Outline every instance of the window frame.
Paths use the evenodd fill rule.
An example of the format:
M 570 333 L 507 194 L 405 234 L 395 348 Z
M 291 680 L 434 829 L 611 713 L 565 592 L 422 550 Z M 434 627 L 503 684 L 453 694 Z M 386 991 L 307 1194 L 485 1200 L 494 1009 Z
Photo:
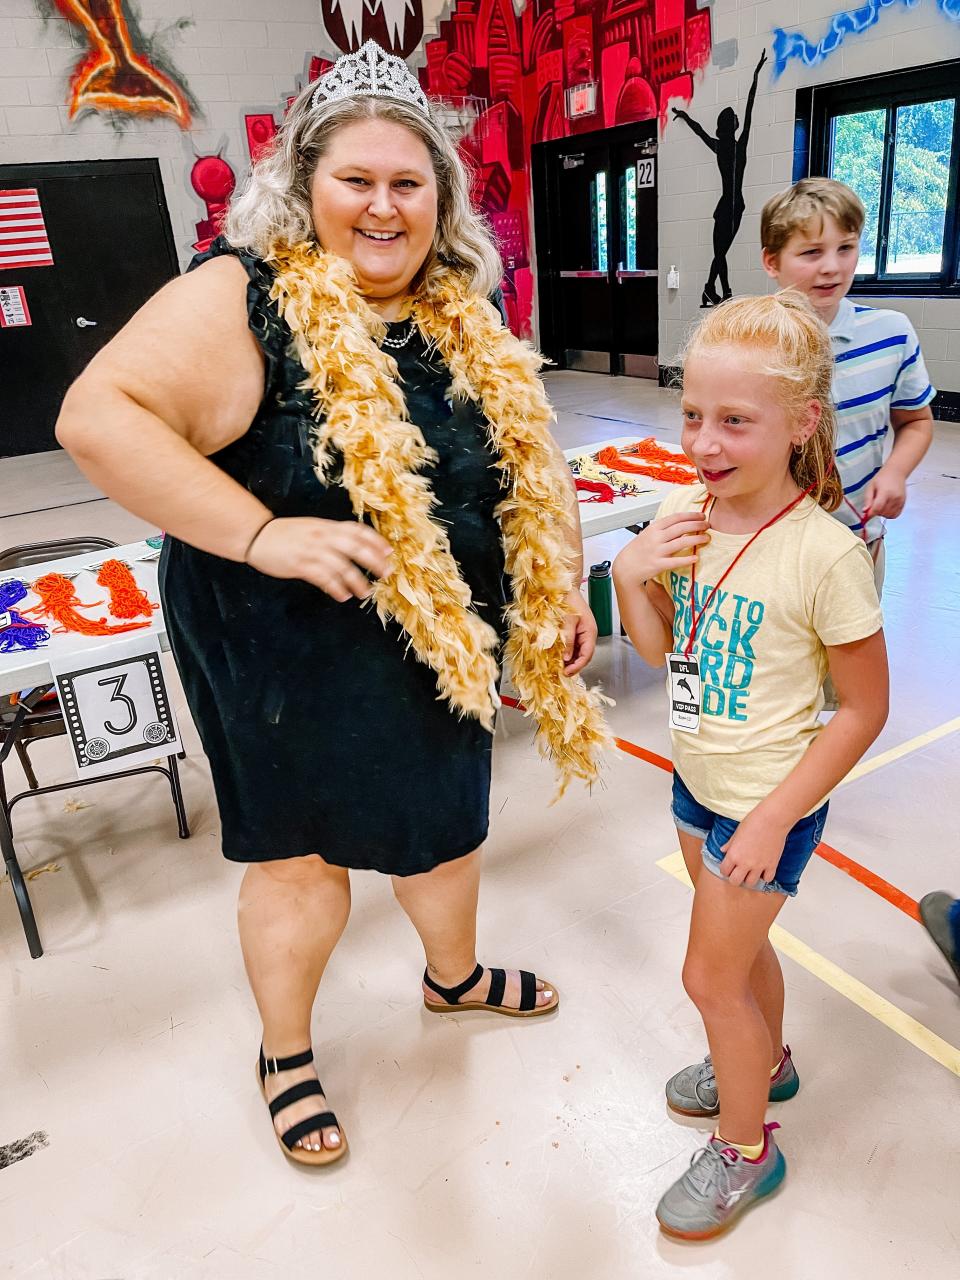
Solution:
M 955 103 L 944 231 L 942 268 L 939 273 L 898 273 L 882 277 L 877 274 L 855 276 L 851 291 L 859 296 L 914 296 L 960 298 L 960 212 L 957 207 L 960 190 L 960 58 L 924 67 L 802 88 L 797 91 L 793 181 L 809 176 L 827 176 L 830 161 L 831 119 L 837 115 L 876 110 L 888 111 L 880 192 L 877 265 L 884 263 L 890 228 L 896 137 L 896 112 L 899 107 L 952 98 Z

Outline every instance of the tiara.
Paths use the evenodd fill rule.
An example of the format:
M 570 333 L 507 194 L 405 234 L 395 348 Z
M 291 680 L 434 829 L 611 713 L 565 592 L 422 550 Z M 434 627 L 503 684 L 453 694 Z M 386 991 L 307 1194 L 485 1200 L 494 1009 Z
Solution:
M 357 52 L 340 57 L 331 69 L 320 78 L 312 99 L 313 108 L 319 107 L 323 102 L 362 96 L 379 96 L 392 97 L 417 107 L 429 116 L 430 110 L 426 94 L 401 58 L 388 54 L 370 38 Z

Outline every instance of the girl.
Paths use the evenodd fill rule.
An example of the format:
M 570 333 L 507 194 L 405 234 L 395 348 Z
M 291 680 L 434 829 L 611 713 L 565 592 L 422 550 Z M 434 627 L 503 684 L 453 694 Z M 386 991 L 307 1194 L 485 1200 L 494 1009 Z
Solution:
M 684 451 L 698 468 L 703 485 L 667 496 L 657 518 L 616 557 L 614 579 L 624 627 L 639 653 L 652 665 L 668 664 L 674 772 L 672 813 L 695 892 L 683 983 L 704 1021 L 711 1056 L 674 1076 L 666 1085 L 669 1106 L 684 1115 L 719 1117 L 714 1136 L 660 1201 L 656 1214 L 664 1232 L 685 1239 L 709 1239 L 782 1182 L 786 1164 L 764 1119 L 767 1101 L 793 1097 L 800 1083 L 782 1039 L 783 977 L 767 933 L 822 837 L 829 794 L 877 737 L 887 716 L 888 672 L 880 611 L 869 552 L 849 530 L 828 516 L 842 499 L 833 457 L 832 358 L 829 334 L 800 293 L 730 301 L 707 316 L 686 351 L 682 405 Z M 840 709 L 826 726 L 817 720 L 828 668 L 840 695 Z

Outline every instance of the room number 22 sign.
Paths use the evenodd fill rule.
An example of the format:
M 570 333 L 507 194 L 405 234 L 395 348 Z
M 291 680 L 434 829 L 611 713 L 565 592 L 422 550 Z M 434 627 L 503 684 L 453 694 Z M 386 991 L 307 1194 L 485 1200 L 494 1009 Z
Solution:
M 82 666 L 76 653 L 51 665 L 79 776 L 88 777 L 138 765 L 181 750 L 177 727 L 164 682 L 159 649 L 154 639 L 119 641 L 87 652 Z

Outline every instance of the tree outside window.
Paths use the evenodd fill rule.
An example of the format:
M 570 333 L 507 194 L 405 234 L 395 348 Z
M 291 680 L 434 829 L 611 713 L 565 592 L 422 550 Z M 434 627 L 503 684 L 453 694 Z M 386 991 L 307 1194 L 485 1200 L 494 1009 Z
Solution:
M 832 117 L 831 176 L 849 185 L 859 195 L 867 211 L 858 275 L 872 275 L 878 272 L 877 257 L 885 154 L 892 149 L 893 158 L 890 175 L 891 194 L 885 223 L 886 253 L 883 274 L 914 274 L 937 273 L 942 269 L 944 228 L 948 194 L 955 105 L 953 98 L 841 115 Z

